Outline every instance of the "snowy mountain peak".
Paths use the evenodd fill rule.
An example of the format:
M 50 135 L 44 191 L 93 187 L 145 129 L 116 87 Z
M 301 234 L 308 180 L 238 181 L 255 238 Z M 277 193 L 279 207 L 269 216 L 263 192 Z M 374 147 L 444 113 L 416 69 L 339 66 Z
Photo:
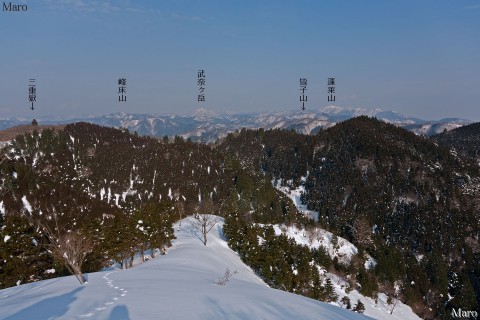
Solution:
M 405 116 L 395 111 L 385 111 L 381 109 L 347 108 L 330 105 L 319 110 L 276 111 L 259 113 L 243 114 L 221 114 L 201 107 L 191 115 L 153 114 L 140 114 L 120 112 L 97 117 L 90 117 L 64 120 L 38 119 L 40 124 L 56 124 L 68 122 L 85 122 L 117 128 L 127 128 L 132 132 L 136 131 L 140 135 L 148 135 L 160 137 L 177 135 L 205 141 L 214 141 L 225 136 L 229 133 L 243 128 L 252 129 L 262 128 L 267 129 L 292 129 L 303 134 L 313 134 L 322 129 L 329 128 L 337 123 L 357 116 L 366 115 L 402 127 L 422 135 L 431 135 L 442 132 L 444 128 L 455 128 L 472 122 L 464 119 L 448 119 L 436 121 L 428 121 Z M 9 119 L 11 120 L 0 120 L 0 130 L 12 127 L 21 124 L 29 124 L 32 120 Z
M 344 108 L 332 105 L 320 109 L 320 113 L 321 112 L 328 114 L 336 114 L 342 112 L 343 112 Z
M 199 108 L 192 114 L 195 116 L 218 116 L 219 114 L 211 110 L 209 110 L 205 108 Z

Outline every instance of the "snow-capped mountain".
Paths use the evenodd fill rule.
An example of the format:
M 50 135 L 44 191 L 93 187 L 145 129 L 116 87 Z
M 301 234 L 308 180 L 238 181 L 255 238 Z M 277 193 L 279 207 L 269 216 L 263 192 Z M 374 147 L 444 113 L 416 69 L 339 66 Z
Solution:
M 293 129 L 300 133 L 311 134 L 332 126 L 338 122 L 362 115 L 373 117 L 405 128 L 421 135 L 432 135 L 441 132 L 445 129 L 450 130 L 473 122 L 465 119 L 452 118 L 435 121 L 424 120 L 405 116 L 397 112 L 378 109 L 352 108 L 345 108 L 334 106 L 329 106 L 319 110 L 305 111 L 272 112 L 237 114 L 220 114 L 201 108 L 191 115 L 156 114 L 115 113 L 96 117 L 69 119 L 68 122 L 87 122 L 117 128 L 127 128 L 132 132 L 136 131 L 140 135 L 149 135 L 158 137 L 179 135 L 185 138 L 191 137 L 193 140 L 212 141 L 225 136 L 229 133 L 243 128 L 252 129 L 262 128 L 267 129 Z M 30 123 L 22 119 L 2 119 L 0 123 L 0 130 L 19 124 Z M 55 124 L 67 121 L 58 120 L 40 119 L 40 124 Z
M 366 316 L 332 305 L 290 293 L 270 288 L 230 249 L 223 238 L 221 221 L 208 235 L 208 246 L 204 246 L 196 235 L 192 226 L 194 219 L 190 216 L 175 225 L 176 239 L 167 254 L 150 260 L 145 263 L 124 271 L 116 269 L 88 274 L 88 283 L 80 287 L 73 276 L 41 281 L 6 289 L 0 291 L 0 318 L 9 320 L 24 319 L 199 319 L 313 319 L 328 320 L 351 319 L 369 319 Z M 224 276 L 227 269 L 231 270 L 232 274 L 225 286 L 219 285 L 218 280 Z M 385 312 L 384 319 L 395 319 Z

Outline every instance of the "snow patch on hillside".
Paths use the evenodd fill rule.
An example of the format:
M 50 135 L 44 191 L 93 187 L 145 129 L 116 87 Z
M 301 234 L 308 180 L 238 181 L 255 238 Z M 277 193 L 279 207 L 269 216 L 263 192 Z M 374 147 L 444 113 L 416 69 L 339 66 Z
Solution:
M 387 303 L 387 297 L 384 293 L 379 294 L 377 300 L 364 296 L 356 290 L 352 290 L 347 293 L 348 283 L 346 280 L 331 273 L 325 275 L 331 279 L 335 292 L 338 296 L 337 302 L 332 304 L 340 306 L 341 299 L 345 296 L 349 298 L 353 306 L 357 300 L 361 300 L 365 307 L 364 314 L 375 319 L 406 320 L 404 319 L 415 320 L 420 319 L 412 310 L 409 306 L 398 301 L 396 305 L 390 304 Z M 389 313 L 393 310 L 392 314 Z
M 29 202 L 26 197 L 27 196 L 23 196 L 22 198 L 22 202 L 26 210 L 31 214 L 32 214 L 32 208 Z
M 302 204 L 301 197 L 304 192 L 305 194 L 305 189 L 303 185 L 300 186 L 294 189 L 293 190 L 291 186 L 293 181 L 287 181 L 287 186 L 282 186 L 282 179 L 275 180 L 275 178 L 272 182 L 273 186 L 292 200 L 299 211 L 301 211 L 304 215 L 309 217 L 318 222 L 318 217 L 319 211 L 309 210 L 306 205 Z M 306 177 L 301 177 L 301 181 L 306 181 Z
M 412 310 L 409 306 L 399 301 L 395 307 L 387 303 L 387 298 L 385 294 L 379 294 L 377 300 L 363 296 L 356 290 L 347 290 L 349 284 L 347 280 L 336 275 L 323 270 L 324 276 L 330 278 L 334 287 L 335 292 L 338 296 L 338 301 L 331 304 L 342 306 L 340 302 L 343 297 L 347 296 L 350 300 L 353 307 L 359 299 L 365 306 L 365 310 L 364 314 L 375 319 L 390 319 L 395 320 L 412 319 L 420 319 Z M 311 230 L 300 229 L 295 226 L 288 226 L 273 225 L 276 235 L 284 234 L 289 238 L 294 239 L 297 244 L 303 245 L 316 249 L 321 246 L 325 248 L 331 258 L 337 257 L 340 262 L 349 264 L 352 256 L 358 254 L 358 248 L 347 240 L 341 237 L 337 237 L 337 243 L 332 243 L 333 233 L 320 228 L 315 228 Z M 294 189 L 292 187 L 292 181 L 287 181 L 286 187 L 282 187 L 282 180 L 277 180 L 276 184 L 272 181 L 276 189 L 280 191 L 293 200 L 297 209 L 306 216 L 318 219 L 318 212 L 309 210 L 301 202 L 301 194 L 305 192 L 304 186 L 300 186 Z M 365 268 L 368 269 L 374 268 L 377 262 L 371 256 L 366 255 Z M 300 179 L 305 182 L 305 176 Z M 393 314 L 390 313 L 393 307 Z
M 317 249 L 321 247 L 325 248 L 331 258 L 337 257 L 339 261 L 345 264 L 349 264 L 352 257 L 358 253 L 358 250 L 355 245 L 343 238 L 337 236 L 337 244 L 332 243 L 334 236 L 332 233 L 320 228 L 316 228 L 311 230 L 300 229 L 295 226 L 287 226 L 273 225 L 274 230 L 276 235 L 286 235 L 289 239 L 294 239 L 297 244 L 307 246 L 312 249 Z

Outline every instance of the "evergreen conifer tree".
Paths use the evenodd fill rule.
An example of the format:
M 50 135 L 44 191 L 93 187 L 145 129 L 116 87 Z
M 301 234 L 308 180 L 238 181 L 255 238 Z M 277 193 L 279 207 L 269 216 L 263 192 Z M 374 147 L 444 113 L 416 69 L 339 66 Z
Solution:
M 357 312 L 358 313 L 363 313 L 365 309 L 365 307 L 363 303 L 359 300 L 358 300 L 356 305 L 354 306 L 353 311 Z
M 341 300 L 341 302 L 345 307 L 346 309 L 350 310 L 351 308 L 351 302 L 349 297 L 348 296 L 344 296 Z
M 44 246 L 46 242 L 42 235 L 37 233 L 31 221 L 25 217 L 18 215 L 14 215 L 6 217 L 4 226 L 0 231 L 0 239 L 1 243 L 0 250 L 0 288 L 4 288 L 27 282 L 46 279 L 53 275 L 50 273 L 45 273 L 45 271 L 53 268 L 54 264 L 53 259 Z
M 325 300 L 323 301 L 329 302 L 333 302 L 337 301 L 338 297 L 338 296 L 335 292 L 330 278 L 327 277 L 325 281 L 324 290 Z

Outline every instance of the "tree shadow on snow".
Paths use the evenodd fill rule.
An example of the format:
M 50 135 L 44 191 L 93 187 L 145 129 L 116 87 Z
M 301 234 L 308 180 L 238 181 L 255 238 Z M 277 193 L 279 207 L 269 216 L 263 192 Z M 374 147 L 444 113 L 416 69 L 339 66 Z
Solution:
M 65 294 L 45 299 L 38 302 L 33 305 L 26 308 L 4 319 L 7 320 L 13 320 L 36 319 L 55 319 L 63 316 L 68 310 L 70 304 L 76 300 L 75 295 L 85 288 L 83 286 Z
M 249 310 L 248 307 L 242 307 L 242 304 L 235 305 L 234 300 L 226 305 L 220 301 L 212 297 L 206 297 L 205 304 L 208 306 L 207 311 L 199 315 L 201 320 L 220 319 L 225 319 L 246 320 L 262 318 L 277 319 L 318 319 L 320 315 L 312 313 L 311 316 L 299 315 L 297 311 L 288 309 L 280 300 L 276 302 L 270 299 L 259 299 L 255 298 L 255 305 L 254 310 Z M 322 307 L 318 306 L 318 311 L 322 312 L 324 319 L 371 319 L 363 315 L 341 309 L 331 305 L 326 304 Z M 315 304 L 321 304 L 318 301 L 312 302 Z
M 115 306 L 108 318 L 110 320 L 130 320 L 128 309 L 123 305 L 119 306 Z
M 200 315 L 201 319 L 224 319 L 247 320 L 258 318 L 258 316 L 266 314 L 271 315 L 272 319 L 297 319 L 299 315 L 286 309 L 281 303 L 277 304 L 272 301 L 267 300 L 265 301 L 260 301 L 255 311 L 250 311 L 240 306 L 236 308 L 231 306 L 225 306 L 220 302 L 211 297 L 207 297 L 205 302 L 209 305 L 208 313 Z
M 201 233 L 201 232 L 198 227 L 195 226 L 194 222 L 191 222 L 189 227 L 187 230 L 189 235 L 191 235 L 191 236 L 187 238 L 196 238 L 202 242 L 203 244 L 203 236 Z

